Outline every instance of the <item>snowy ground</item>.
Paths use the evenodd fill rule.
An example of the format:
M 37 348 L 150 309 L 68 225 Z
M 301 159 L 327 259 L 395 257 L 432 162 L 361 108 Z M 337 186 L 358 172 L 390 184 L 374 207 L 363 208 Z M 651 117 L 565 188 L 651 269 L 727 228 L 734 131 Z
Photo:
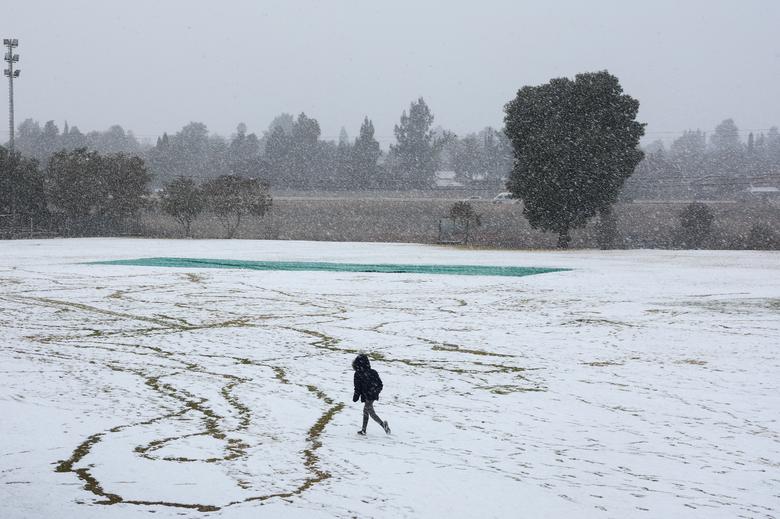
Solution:
M 35 517 L 128 518 L 155 511 L 157 517 L 506 517 L 685 518 L 780 517 L 780 254 L 752 252 L 578 251 L 561 253 L 468 251 L 416 245 L 232 241 L 172 241 L 96 239 L 4 242 L 0 252 L 0 517 Z M 88 265 L 79 262 L 152 256 L 205 257 L 228 259 L 470 264 L 569 267 L 572 271 L 513 278 L 387 274 L 271 272 Z M 351 360 L 359 349 L 372 352 L 386 386 L 376 410 L 394 429 L 388 437 L 372 422 L 365 438 L 357 436 L 361 407 L 351 402 Z

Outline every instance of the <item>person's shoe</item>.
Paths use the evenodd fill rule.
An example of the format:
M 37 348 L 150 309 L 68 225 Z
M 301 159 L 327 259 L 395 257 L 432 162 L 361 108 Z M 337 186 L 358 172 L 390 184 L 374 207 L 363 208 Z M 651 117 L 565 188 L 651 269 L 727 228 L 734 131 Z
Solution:
M 357 434 L 362 436 L 366 436 L 366 431 L 362 430 L 359 430 L 357 433 Z
M 390 434 L 391 430 L 390 431 L 389 425 L 387 421 L 384 421 L 382 425 L 384 430 L 387 433 L 385 434 Z

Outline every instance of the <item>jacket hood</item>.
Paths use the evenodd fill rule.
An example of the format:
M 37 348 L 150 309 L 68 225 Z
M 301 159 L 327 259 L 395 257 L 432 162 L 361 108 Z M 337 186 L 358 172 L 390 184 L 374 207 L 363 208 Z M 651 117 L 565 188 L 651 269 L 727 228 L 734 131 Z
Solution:
M 365 354 L 360 354 L 353 360 L 352 365 L 353 369 L 357 371 L 360 370 L 366 370 L 370 369 L 370 362 L 368 356 Z

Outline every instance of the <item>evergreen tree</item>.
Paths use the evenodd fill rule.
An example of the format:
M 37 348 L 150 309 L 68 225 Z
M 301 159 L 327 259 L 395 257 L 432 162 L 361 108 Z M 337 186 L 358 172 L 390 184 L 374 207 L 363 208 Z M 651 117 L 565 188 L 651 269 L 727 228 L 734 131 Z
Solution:
M 49 156 L 60 149 L 61 149 L 59 129 L 52 119 L 45 123 L 41 136 L 39 147 L 40 152 L 45 157 Z
M 338 143 L 339 145 L 344 144 L 349 144 L 349 136 L 345 128 L 342 126 L 340 130 Z
M 771 127 L 766 136 L 766 158 L 768 165 L 768 169 L 774 177 L 774 182 L 778 185 L 780 185 L 780 133 L 777 127 Z
M 709 169 L 715 178 L 709 180 L 710 191 L 713 195 L 723 197 L 734 197 L 738 192 L 747 188 L 749 182 L 746 176 L 745 159 L 745 151 L 739 136 L 739 130 L 732 119 L 726 119 L 717 126 L 710 138 L 712 148 Z
M 468 181 L 473 181 L 480 178 L 486 174 L 486 168 L 484 152 L 476 135 L 471 134 L 461 139 L 456 141 L 453 160 L 453 166 L 457 176 Z
M 511 171 L 513 162 L 513 156 L 511 144 L 503 131 L 498 131 L 490 127 L 486 127 L 480 134 L 485 162 L 484 166 L 487 177 L 486 181 L 505 181 Z
M 179 176 L 202 178 L 212 177 L 227 170 L 226 150 L 227 146 L 221 137 L 210 137 L 206 125 L 198 122 L 191 122 L 171 137 L 164 133 L 155 146 L 147 154 L 150 169 L 159 182 L 167 182 Z
M 280 128 L 282 131 L 288 135 L 291 135 L 293 126 L 295 122 L 295 118 L 291 114 L 287 113 L 282 113 L 274 118 L 269 125 L 267 133 L 269 135 L 274 132 L 276 128 Z
M 514 147 L 515 163 L 507 188 L 524 203 L 524 213 L 532 227 L 558 233 L 558 247 L 568 247 L 570 230 L 585 225 L 588 219 L 613 205 L 624 182 L 633 172 L 643 155 L 638 145 L 645 126 L 635 120 L 639 106 L 638 101 L 624 94 L 617 78 L 606 71 L 576 75 L 574 82 L 566 78 L 554 79 L 542 86 L 522 88 L 514 99 L 505 106 L 506 132 Z
M 670 159 L 676 163 L 680 168 L 684 176 L 689 179 L 699 178 L 703 175 L 705 165 L 706 143 L 706 137 L 704 133 L 698 130 L 694 131 L 688 130 L 672 142 L 669 153 Z
M 71 150 L 83 147 L 86 147 L 86 142 L 85 137 L 76 125 L 72 127 L 69 127 L 67 132 L 63 132 L 62 137 L 62 149 Z
M 177 173 L 177 169 L 171 148 L 170 139 L 167 133 L 163 133 L 163 135 L 157 139 L 156 145 L 147 151 L 146 155 L 149 168 L 154 174 L 157 182 L 164 183 L 176 177 Z
M 377 181 L 377 176 L 378 169 L 377 162 L 381 155 L 380 143 L 374 137 L 375 130 L 372 121 L 366 116 L 361 126 L 359 135 L 355 141 L 352 152 L 352 170 L 354 173 L 357 184 L 362 187 L 368 187 L 374 185 Z
M 435 138 L 431 129 L 434 117 L 422 97 L 416 102 L 412 102 L 408 112 L 403 112 L 399 124 L 394 127 L 394 133 L 398 144 L 391 145 L 391 151 L 394 155 L 396 179 L 400 187 L 426 188 L 433 185 L 438 152 L 443 144 Z
M 269 178 L 274 185 L 288 185 L 291 179 L 292 138 L 285 132 L 281 126 L 276 126 L 267 137 L 265 145 L 265 156 L 268 164 L 269 172 Z
M 260 154 L 261 146 L 257 135 L 253 133 L 247 134 L 247 128 L 244 123 L 240 123 L 237 127 L 237 131 L 231 140 L 229 147 L 229 156 L 231 162 L 241 162 L 250 160 L 255 158 Z
M 18 151 L 10 152 L 5 147 L 0 147 L 0 215 L 42 216 L 47 213 L 43 179 L 36 160 L 23 157 Z
M 105 189 L 102 215 L 106 217 L 116 225 L 125 223 L 127 219 L 133 218 L 145 204 L 144 196 L 148 194 L 148 187 L 151 177 L 142 158 L 122 153 L 100 155 L 100 169 L 104 180 L 103 184 Z
M 310 118 L 304 113 L 300 113 L 292 128 L 291 139 L 291 163 L 292 183 L 297 187 L 306 189 L 317 183 L 318 147 L 318 142 L 320 134 L 320 126 L 316 119 Z
M 203 177 L 212 176 L 213 172 L 209 169 L 209 147 L 208 130 L 205 124 L 198 122 L 191 122 L 170 138 L 170 152 L 176 175 Z
M 345 188 L 350 187 L 362 187 L 357 177 L 357 173 L 353 168 L 353 154 L 354 150 L 348 139 L 349 138 L 343 128 L 339 138 L 339 142 L 332 159 L 333 165 L 332 179 L 329 183 L 329 187 Z M 327 152 L 323 152 L 321 155 L 326 168 L 329 161 Z
M 69 152 L 64 150 L 56 153 L 50 158 L 46 170 L 46 185 L 47 199 L 56 211 L 63 213 L 65 217 L 78 225 L 84 219 L 92 215 L 100 214 L 104 209 L 106 188 L 99 155 L 96 151 L 88 151 L 85 147 Z
M 123 154 L 101 155 L 97 152 L 81 148 L 73 151 L 63 150 L 53 154 L 46 168 L 46 195 L 53 208 L 62 213 L 77 232 L 92 232 L 115 229 L 133 217 L 143 205 L 150 177 L 141 158 Z
M 725 153 L 730 153 L 740 151 L 742 146 L 740 141 L 738 128 L 732 119 L 726 119 L 717 125 L 710 139 L 712 146 L 716 152 Z

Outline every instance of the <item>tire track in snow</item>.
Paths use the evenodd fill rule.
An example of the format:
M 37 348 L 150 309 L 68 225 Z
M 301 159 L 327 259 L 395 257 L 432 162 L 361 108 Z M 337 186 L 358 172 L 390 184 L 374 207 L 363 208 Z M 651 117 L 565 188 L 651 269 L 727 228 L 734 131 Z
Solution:
M 152 376 L 141 371 L 124 368 L 115 363 L 108 363 L 103 366 L 112 370 L 133 373 L 143 378 L 146 386 L 165 396 L 179 401 L 183 406 L 179 410 L 142 421 L 113 427 L 104 432 L 92 434 L 76 447 L 70 457 L 57 463 L 55 471 L 59 473 L 74 473 L 84 484 L 85 489 L 101 499 L 96 504 L 111 505 L 119 503 L 146 506 L 162 506 L 197 510 L 203 512 L 215 511 L 224 507 L 251 501 L 263 501 L 274 498 L 287 498 L 298 495 L 332 475 L 321 467 L 316 452 L 322 445 L 320 436 L 335 414 L 343 410 L 343 403 L 336 403 L 314 385 L 302 385 L 306 390 L 329 406 L 307 432 L 306 440 L 309 445 L 303 452 L 303 466 L 310 475 L 299 485 L 289 491 L 252 496 L 222 505 L 176 502 L 160 500 L 129 499 L 105 489 L 103 484 L 94 476 L 89 466 L 83 467 L 78 466 L 90 453 L 95 445 L 105 440 L 107 436 L 131 428 L 151 425 L 166 420 L 177 418 L 192 412 L 199 413 L 206 428 L 203 432 L 163 438 L 135 448 L 137 454 L 153 461 L 157 459 L 179 462 L 200 462 L 211 463 L 231 461 L 245 456 L 248 445 L 236 439 L 227 439 L 227 455 L 218 458 L 194 459 L 179 457 L 156 458 L 151 454 L 173 441 L 189 437 L 207 435 L 217 439 L 225 439 L 225 434 L 218 425 L 222 418 L 206 405 L 206 397 L 197 398 L 160 380 L 183 372 Z M 177 318 L 162 318 L 141 316 L 99 308 L 91 305 L 40 297 L 15 297 L 6 299 L 17 304 L 63 308 L 123 320 L 132 320 L 156 324 L 156 328 L 93 334 L 92 339 L 99 341 L 105 336 L 131 336 L 135 333 L 192 331 L 224 326 L 242 326 L 247 320 L 234 320 L 224 323 L 193 325 Z M 176 359 L 180 354 L 157 347 L 144 346 L 144 355 L 152 354 L 167 359 L 185 363 L 186 372 L 206 373 L 223 377 L 230 381 L 220 389 L 221 395 L 240 415 L 237 431 L 245 431 L 251 420 L 251 411 L 232 394 L 233 389 L 247 380 L 232 375 L 211 373 L 203 367 L 188 360 Z M 274 372 L 274 376 L 281 384 L 298 385 L 290 383 L 283 368 L 238 357 L 226 357 L 240 364 L 248 364 L 270 369 Z M 82 348 L 78 345 L 68 343 L 82 336 L 47 336 L 34 338 L 40 342 Z M 132 291 L 122 290 L 122 298 Z M 213 358 L 226 358 L 219 355 L 208 355 Z M 104 350 L 117 351 L 103 345 Z

